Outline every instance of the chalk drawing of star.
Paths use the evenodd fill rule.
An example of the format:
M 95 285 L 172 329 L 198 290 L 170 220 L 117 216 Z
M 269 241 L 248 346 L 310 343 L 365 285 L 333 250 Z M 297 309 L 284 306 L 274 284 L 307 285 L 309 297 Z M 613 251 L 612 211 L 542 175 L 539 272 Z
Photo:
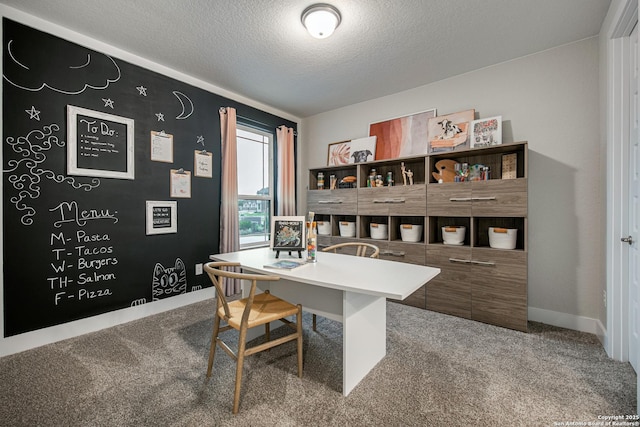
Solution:
M 135 88 L 139 91 L 139 95 L 147 96 L 146 89 L 147 91 L 147 88 L 141 85 Z
M 110 107 L 112 109 L 114 108 L 113 103 L 114 101 L 109 98 L 105 99 L 106 98 L 102 98 L 102 99 L 105 104 L 104 106 L 106 107 Z
M 159 122 L 160 121 L 165 121 L 164 118 L 164 114 L 162 113 L 157 113 L 155 114 L 157 117 Z
M 202 144 L 204 147 L 204 137 L 201 135 L 197 137 L 197 142 L 198 144 Z
M 40 111 L 35 109 L 35 106 L 32 106 L 30 110 L 24 110 L 31 116 L 28 118 L 33 119 L 37 119 L 35 120 L 40 121 L 40 116 L 39 118 Z

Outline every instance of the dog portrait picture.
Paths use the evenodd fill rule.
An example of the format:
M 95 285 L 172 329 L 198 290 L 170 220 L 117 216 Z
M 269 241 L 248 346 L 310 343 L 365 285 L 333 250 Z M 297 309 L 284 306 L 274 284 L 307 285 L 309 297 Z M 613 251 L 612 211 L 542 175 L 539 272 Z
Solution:
M 373 136 L 368 137 L 353 139 L 348 143 L 350 151 L 349 163 L 360 163 L 374 160 L 376 151 L 376 142 L 377 138 Z
M 459 150 L 470 148 L 470 124 L 474 119 L 475 109 L 464 111 L 436 117 L 430 118 L 428 122 L 428 133 L 429 153 Z

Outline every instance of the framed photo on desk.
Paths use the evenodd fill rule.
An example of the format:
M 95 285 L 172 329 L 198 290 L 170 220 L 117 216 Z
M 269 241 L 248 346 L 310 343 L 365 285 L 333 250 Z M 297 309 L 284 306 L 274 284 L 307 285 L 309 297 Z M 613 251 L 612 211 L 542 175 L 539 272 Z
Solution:
M 271 247 L 273 250 L 286 251 L 302 251 L 306 249 L 305 230 L 305 216 L 274 216 L 272 220 L 271 229 Z

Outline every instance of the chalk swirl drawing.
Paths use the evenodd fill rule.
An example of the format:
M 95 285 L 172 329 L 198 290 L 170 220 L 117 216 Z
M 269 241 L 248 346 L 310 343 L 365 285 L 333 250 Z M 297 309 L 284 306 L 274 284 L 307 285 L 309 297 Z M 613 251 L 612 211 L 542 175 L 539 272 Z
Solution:
M 194 111 L 194 107 L 193 103 L 189 97 L 183 93 L 178 91 L 174 91 L 172 92 L 179 101 L 182 107 L 182 112 L 175 118 L 181 120 L 186 119 L 192 115 Z M 185 104 L 185 100 L 189 106 L 187 109 L 187 104 Z M 188 114 L 187 112 L 188 109 Z
M 3 173 L 9 174 L 8 181 L 19 193 L 9 199 L 18 211 L 23 212 L 21 223 L 25 225 L 32 225 L 36 211 L 29 201 L 37 199 L 41 193 L 40 184 L 44 178 L 59 183 L 65 183 L 78 190 L 89 191 L 99 186 L 101 181 L 97 178 L 93 178 L 89 183 L 81 183 L 73 177 L 69 177 L 41 167 L 47 158 L 45 153 L 54 147 L 64 148 L 66 143 L 53 134 L 61 129 L 56 123 L 43 126 L 42 130 L 34 129 L 25 136 L 13 137 L 7 137 L 6 142 L 20 158 L 7 160 L 7 168 L 3 169 Z
M 187 283 L 186 269 L 183 261 L 177 257 L 174 267 L 170 267 L 166 268 L 159 263 L 156 263 L 153 274 L 152 289 L 152 299 L 153 301 L 177 295 L 186 293 Z
M 121 77 L 121 71 L 114 59 L 107 55 L 96 52 L 92 52 L 82 46 L 72 45 L 61 39 L 38 40 L 35 36 L 26 40 L 9 40 L 7 44 L 7 51 L 11 60 L 5 62 L 3 68 L 3 78 L 8 82 L 18 88 L 29 91 L 36 92 L 47 88 L 57 92 L 72 95 L 80 94 L 89 88 L 98 90 L 105 89 L 112 83 L 117 82 Z M 33 45 L 42 45 L 43 49 L 33 49 Z M 65 55 L 56 55 L 51 53 L 65 51 Z M 69 58 L 69 62 L 65 62 Z

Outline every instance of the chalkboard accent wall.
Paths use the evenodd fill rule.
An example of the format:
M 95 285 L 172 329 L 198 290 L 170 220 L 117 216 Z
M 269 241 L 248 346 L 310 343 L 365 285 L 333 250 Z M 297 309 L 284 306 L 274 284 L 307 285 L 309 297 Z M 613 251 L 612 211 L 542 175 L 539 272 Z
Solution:
M 195 263 L 207 262 L 209 254 L 218 252 L 219 240 L 220 171 L 220 127 L 218 109 L 224 106 L 235 107 L 241 115 L 275 128 L 281 124 L 296 129 L 295 123 L 5 18 L 3 20 L 3 141 L 4 337 L 10 336 L 169 297 L 211 286 L 205 275 L 195 275 Z M 212 178 L 190 174 L 190 187 L 178 199 L 170 195 L 170 170 L 194 171 L 194 152 L 204 150 L 213 155 Z M 148 214 L 146 201 L 177 202 L 176 225 L 148 235 L 146 221 L 159 219 L 158 206 Z M 155 147 L 164 151 L 152 160 L 151 145 L 152 132 L 172 134 Z M 172 155 L 173 162 L 158 161 Z

